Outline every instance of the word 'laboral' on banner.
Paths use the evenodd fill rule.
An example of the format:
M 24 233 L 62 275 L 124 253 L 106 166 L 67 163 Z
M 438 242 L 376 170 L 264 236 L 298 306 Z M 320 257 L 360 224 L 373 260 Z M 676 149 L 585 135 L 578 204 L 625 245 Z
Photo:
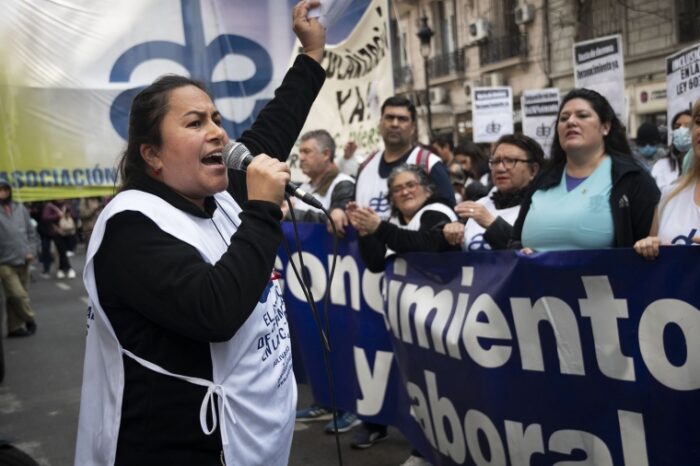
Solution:
M 508 87 L 473 87 L 471 91 L 472 110 L 473 120 L 473 141 L 479 143 L 485 142 L 488 143 L 497 141 L 502 135 L 513 134 L 514 130 L 513 103 L 512 88 Z
M 382 143 L 378 130 L 381 103 L 387 98 L 393 95 L 394 91 L 388 28 L 389 13 L 387 0 L 372 0 L 355 28 L 345 40 L 332 46 L 327 46 L 322 64 L 327 74 L 326 80 L 312 107 L 302 132 L 320 129 L 325 129 L 333 136 L 338 151 L 336 156 L 341 157 L 344 144 L 350 140 L 354 141 L 361 153 L 370 153 L 376 150 Z M 292 163 L 292 179 L 305 178 L 296 165 Z
M 573 46 L 573 59 L 575 83 L 575 88 L 588 88 L 596 91 L 605 97 L 610 103 L 616 114 L 622 123 L 626 125 L 627 111 L 627 103 L 625 99 L 624 64 L 622 45 L 622 38 L 619 34 L 576 43 Z
M 696 44 L 666 58 L 667 92 L 667 121 L 671 122 L 673 117 L 679 112 L 685 110 L 692 110 L 692 105 L 700 96 L 700 44 Z M 669 130 L 669 143 L 671 134 Z
M 555 252 L 526 256 L 510 251 L 405 255 L 387 264 L 385 304 L 377 306 L 381 288 L 377 274 L 368 274 L 361 265 L 354 236 L 340 244 L 336 276 L 332 284 L 328 317 L 332 350 L 330 354 L 339 406 L 359 413 L 364 419 L 397 426 L 433 465 L 580 464 L 639 466 L 697 464 L 700 457 L 700 334 L 700 295 L 698 291 L 700 248 L 688 246 L 663 247 L 658 261 L 646 261 L 629 249 Z M 286 258 L 281 255 L 277 265 L 283 268 L 287 284 L 284 292 L 296 347 L 295 372 L 303 365 L 317 402 L 329 403 L 317 329 Z M 322 225 L 300 225 L 304 260 L 315 299 L 320 304 L 328 283 L 330 237 Z M 285 235 L 291 239 L 291 229 L 285 224 Z M 680 265 L 688 273 L 674 274 Z
M 523 133 L 528 136 L 536 140 L 542 147 L 547 158 L 549 158 L 552 144 L 556 129 L 556 123 L 560 101 L 560 92 L 558 88 L 548 88 L 536 90 L 524 90 L 521 97 L 522 121 Z
M 158 77 L 170 73 L 185 75 L 204 82 L 222 115 L 222 124 L 231 138 L 235 138 L 250 125 L 261 108 L 270 100 L 285 74 L 291 55 L 295 53 L 295 39 L 290 23 L 290 14 L 297 0 L 262 0 L 253 2 L 241 0 L 144 0 L 137 2 L 122 0 L 66 0 L 59 2 L 32 0 L 9 0 L 4 6 L 0 26 L 0 56 L 4 59 L 0 87 L 0 178 L 10 181 L 18 198 L 25 201 L 113 194 L 116 161 L 125 147 L 128 114 L 133 96 Z M 335 23 L 328 36 L 342 41 L 357 22 L 359 15 L 349 17 L 346 11 Z

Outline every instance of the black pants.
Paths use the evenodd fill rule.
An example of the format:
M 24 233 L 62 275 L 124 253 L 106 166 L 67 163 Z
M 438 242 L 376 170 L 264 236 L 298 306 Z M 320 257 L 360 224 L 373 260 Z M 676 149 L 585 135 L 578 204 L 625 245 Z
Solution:
M 66 253 L 68 252 L 70 238 L 65 236 L 56 235 L 53 238 L 54 243 L 58 251 L 59 257 L 59 270 L 66 272 L 71 269 L 71 265 Z

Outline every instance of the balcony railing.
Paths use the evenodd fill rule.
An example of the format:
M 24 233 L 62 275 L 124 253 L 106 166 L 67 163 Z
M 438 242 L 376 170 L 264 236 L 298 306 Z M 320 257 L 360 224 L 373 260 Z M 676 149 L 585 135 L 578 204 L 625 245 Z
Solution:
M 401 87 L 411 85 L 413 82 L 413 75 L 411 67 L 407 66 L 402 67 L 394 66 L 393 72 L 394 78 L 394 82 L 396 87 Z
M 490 38 L 484 43 L 479 46 L 480 63 L 482 66 L 499 62 L 504 60 L 522 55 L 524 57 L 527 53 L 527 43 L 526 36 L 521 34 L 514 34 L 501 37 Z
M 437 78 L 464 71 L 465 69 L 465 57 L 462 49 L 456 51 L 436 56 L 429 59 L 428 64 L 429 73 L 431 78 Z

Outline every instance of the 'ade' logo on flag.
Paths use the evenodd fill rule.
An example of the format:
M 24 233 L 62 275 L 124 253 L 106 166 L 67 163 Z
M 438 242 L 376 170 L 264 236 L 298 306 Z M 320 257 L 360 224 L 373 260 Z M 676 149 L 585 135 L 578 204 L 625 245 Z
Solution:
M 233 34 L 220 34 L 206 45 L 203 19 L 199 0 L 181 0 L 182 24 L 185 39 L 184 45 L 169 41 L 151 41 L 138 44 L 125 51 L 115 62 L 110 73 L 109 82 L 129 82 L 133 71 L 141 64 L 150 60 L 170 60 L 177 63 L 189 71 L 191 77 L 204 83 L 214 99 L 242 97 L 253 95 L 263 90 L 272 81 L 273 65 L 269 53 L 258 43 L 248 38 Z M 213 82 L 213 72 L 218 63 L 229 54 L 241 55 L 251 60 L 255 65 L 255 73 L 250 78 L 238 81 L 228 80 Z M 113 102 L 110 109 L 110 119 L 114 128 L 122 138 L 127 139 L 128 115 L 133 97 L 145 87 L 141 86 L 121 92 Z M 235 137 L 250 125 L 247 121 L 239 123 L 222 117 L 222 125 L 231 137 Z M 256 115 L 270 99 L 256 99 L 252 114 Z

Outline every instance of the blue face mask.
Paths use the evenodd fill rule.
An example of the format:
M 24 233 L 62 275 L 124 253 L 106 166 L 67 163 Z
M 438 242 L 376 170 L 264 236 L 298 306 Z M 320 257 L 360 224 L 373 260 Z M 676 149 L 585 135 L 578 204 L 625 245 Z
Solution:
M 643 157 L 647 158 L 651 158 L 656 154 L 657 150 L 656 146 L 654 145 L 646 145 L 638 148 L 639 152 Z
M 692 143 L 691 136 L 689 128 L 683 126 L 676 129 L 672 131 L 672 144 L 676 149 L 680 153 L 686 153 L 690 148 Z

